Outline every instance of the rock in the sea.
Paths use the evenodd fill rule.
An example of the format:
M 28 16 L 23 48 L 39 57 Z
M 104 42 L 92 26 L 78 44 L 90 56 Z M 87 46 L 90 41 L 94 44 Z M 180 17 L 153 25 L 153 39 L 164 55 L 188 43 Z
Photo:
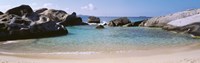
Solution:
M 6 23 L 0 22 L 0 32 L 2 32 L 6 31 L 8 24 Z
M 162 27 L 166 25 L 168 23 L 174 20 L 175 20 L 179 19 L 184 18 L 198 14 L 200 14 L 200 9 L 191 9 L 193 10 L 188 10 L 180 12 L 174 13 L 175 14 L 171 14 L 164 16 L 162 16 L 151 18 L 146 21 L 144 22 L 146 23 L 142 23 L 141 26 L 154 27 Z
M 68 32 L 64 25 L 63 25 L 59 23 L 64 21 L 64 18 L 67 13 L 63 11 L 59 10 L 51 10 L 52 12 L 49 11 L 49 13 L 44 11 L 45 12 L 39 11 L 42 13 L 37 13 L 33 12 L 31 7 L 27 5 L 22 5 L 9 10 L 5 13 L 6 14 L 0 15 L 0 41 L 5 40 L 11 40 L 22 39 L 37 38 L 48 37 L 53 36 L 64 35 L 68 33 Z
M 0 15 L 4 14 L 4 13 L 0 11 Z
M 95 28 L 98 29 L 104 29 L 104 26 L 103 25 L 99 25 Z
M 20 16 L 27 15 L 25 16 L 30 16 L 33 12 L 32 8 L 28 5 L 22 5 L 17 7 L 16 7 L 8 10 L 6 13 L 7 14 L 12 14 Z
M 88 19 L 88 23 L 100 23 L 100 18 L 98 17 L 93 16 L 89 16 Z
M 131 27 L 135 26 L 134 23 L 135 22 L 131 23 L 129 23 L 122 26 L 124 27 Z
M 188 17 L 180 19 L 175 20 L 170 22 L 165 26 L 164 25 L 163 29 L 170 31 L 182 32 L 191 34 L 195 36 L 200 36 L 200 31 L 199 33 L 200 29 L 200 17 L 199 19 L 200 15 L 200 14 L 196 14 L 198 15 L 195 15 Z
M 37 33 L 35 34 L 40 33 L 44 33 L 45 35 L 43 36 L 46 36 L 46 34 L 55 35 L 58 34 L 67 34 L 68 33 L 67 29 L 64 29 L 66 28 L 62 25 L 61 25 L 55 21 L 48 21 L 50 22 L 38 23 L 40 24 L 36 23 L 32 24 L 30 27 L 31 34 L 32 33 Z M 51 33 L 52 33 L 53 34 L 51 34 Z
M 117 26 L 121 26 L 125 25 L 129 23 L 131 23 L 131 21 L 126 17 L 123 17 L 109 21 L 108 26 L 114 26 L 112 27 Z
M 195 23 L 196 22 L 200 22 L 200 14 L 195 15 L 191 16 L 185 18 L 174 20 L 166 24 L 176 26 L 180 27 L 185 26 L 189 24 Z
M 134 26 L 140 26 L 141 23 L 145 21 L 146 20 L 142 20 L 140 21 L 134 22 Z
M 200 31 L 199 33 L 200 29 L 200 22 L 195 22 L 197 23 L 193 23 L 182 27 L 176 27 L 176 29 L 173 29 L 180 32 L 188 33 L 192 35 L 193 36 L 200 36 Z
M 3 40 L 9 40 L 22 39 L 35 38 L 48 37 L 53 36 L 64 35 L 68 33 L 67 29 L 62 25 L 61 26 L 58 22 L 54 21 L 39 21 L 42 23 L 37 23 L 37 21 L 33 22 L 35 21 L 28 21 L 20 17 L 15 17 L 13 18 L 12 18 L 10 23 L 9 24 L 3 23 L 0 24 L 0 26 L 3 26 L 0 29 L 0 41 Z
M 50 20 L 55 21 L 64 21 L 68 16 L 67 12 L 66 12 L 62 10 L 49 9 L 47 10 L 44 8 L 43 12 L 39 14 L 44 15 L 50 18 Z M 45 11 L 44 12 L 44 10 L 45 10 Z
M 88 24 L 83 22 L 81 17 L 78 17 L 74 11 L 72 14 L 67 16 L 64 21 L 61 22 L 61 24 L 67 26 L 80 25 L 88 25 Z
M 45 8 L 42 8 L 37 10 L 34 12 L 39 14 L 49 9 Z
M 122 26 L 124 27 L 131 27 L 138 26 L 145 20 L 141 20 L 143 21 L 140 21 L 129 23 L 125 25 Z
M 148 19 L 144 19 L 146 20 L 142 20 L 140 24 L 137 26 L 141 26 L 141 27 L 145 25 L 145 24 Z

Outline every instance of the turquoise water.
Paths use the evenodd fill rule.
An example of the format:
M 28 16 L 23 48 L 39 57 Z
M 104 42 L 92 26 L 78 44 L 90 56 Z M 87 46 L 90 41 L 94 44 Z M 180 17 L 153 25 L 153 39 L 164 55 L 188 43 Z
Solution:
M 18 40 L 14 41 L 0 42 L 0 53 L 2 52 L 21 53 L 55 53 L 59 52 L 73 54 L 80 54 L 75 52 L 86 52 L 82 54 L 101 52 L 107 52 L 126 51 L 144 50 L 148 49 L 165 48 L 171 47 L 171 48 L 179 46 L 183 46 L 191 44 L 198 42 L 200 42 L 200 39 L 192 39 L 189 35 L 185 34 L 180 34 L 172 33 L 158 28 L 154 28 L 134 27 L 107 27 L 106 25 L 105 29 L 95 29 L 96 26 L 86 25 L 88 26 L 79 26 L 65 27 L 68 29 L 69 33 L 68 35 L 56 37 L 44 38 L 38 39 Z M 113 19 L 118 18 L 116 17 L 100 17 L 101 21 L 105 21 L 107 22 Z M 144 19 L 148 19 L 146 18 L 139 18 L 129 17 L 129 19 L 133 22 L 138 21 Z M 84 21 L 87 21 L 87 17 L 82 17 Z
M 92 52 L 108 52 L 125 51 L 140 50 L 145 49 L 149 49 L 167 47 L 171 47 L 185 45 L 194 43 L 200 41 L 199 39 L 192 39 L 189 35 L 185 34 L 178 34 L 165 31 L 158 28 L 153 28 L 133 27 L 105 27 L 105 29 L 95 29 L 95 26 L 74 26 L 70 27 L 67 27 L 69 34 L 64 36 L 47 38 L 35 39 L 23 40 L 17 41 L 17 43 L 4 44 L 0 44 L 0 52 L 14 52 L 33 53 L 43 53 L 62 52 Z

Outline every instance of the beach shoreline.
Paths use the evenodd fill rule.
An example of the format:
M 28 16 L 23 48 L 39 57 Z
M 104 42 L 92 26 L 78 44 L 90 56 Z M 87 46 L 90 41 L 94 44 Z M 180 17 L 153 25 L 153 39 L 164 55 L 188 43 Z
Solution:
M 171 54 L 157 55 L 152 56 L 138 57 L 129 57 L 113 58 L 106 58 L 90 59 L 67 59 L 69 58 L 65 59 L 46 59 L 42 58 L 44 59 L 38 58 L 24 58 L 20 57 L 6 56 L 0 55 L 0 63 L 59 63 L 57 62 L 62 63 L 103 63 L 101 62 L 106 63 L 199 63 L 200 61 L 200 54 L 199 56 L 200 50 L 196 50 L 194 51 L 190 51 L 175 53 Z
M 132 53 L 134 52 L 129 52 L 129 54 L 117 54 L 118 56 L 110 54 L 101 54 L 93 55 L 95 54 L 87 55 L 51 55 L 47 55 L 43 54 L 42 56 L 39 56 L 40 54 L 21 55 L 14 55 L 4 54 L 0 54 L 0 63 L 59 63 L 57 62 L 62 63 L 199 63 L 200 61 L 200 50 L 198 45 L 200 44 L 196 43 L 194 44 L 189 46 L 181 47 L 167 49 L 159 49 L 149 51 L 151 50 L 146 50 L 146 55 L 144 54 L 145 50 L 142 52 L 138 52 Z

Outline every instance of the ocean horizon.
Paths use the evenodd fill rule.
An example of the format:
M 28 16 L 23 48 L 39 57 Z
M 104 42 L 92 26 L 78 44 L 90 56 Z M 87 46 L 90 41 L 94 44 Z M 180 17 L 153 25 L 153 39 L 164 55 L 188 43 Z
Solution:
M 136 16 L 130 17 L 129 15 L 128 17 L 126 16 L 96 16 L 99 17 L 101 22 L 108 22 L 114 19 L 116 19 L 122 17 L 126 17 L 132 22 L 142 21 L 141 20 L 152 18 L 151 17 L 143 16 L 134 17 Z M 90 16 L 86 15 L 78 15 L 82 18 L 83 22 L 87 22 L 86 23 L 88 22 L 88 17 Z

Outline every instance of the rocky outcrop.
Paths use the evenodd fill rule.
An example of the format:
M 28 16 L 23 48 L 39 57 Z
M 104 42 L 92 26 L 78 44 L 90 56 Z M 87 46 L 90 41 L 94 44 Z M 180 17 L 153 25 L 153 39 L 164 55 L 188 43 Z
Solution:
M 5 14 L 1 15 L 0 16 L 0 41 L 5 40 L 25 39 L 32 38 L 37 38 L 53 36 L 64 35 L 68 33 L 68 32 L 64 25 L 61 24 L 61 22 L 65 21 L 65 20 L 67 13 L 61 10 L 45 10 L 41 11 L 33 12 L 31 7 L 27 5 L 21 5 L 21 6 L 13 8 L 7 11 Z
M 162 28 L 169 31 L 174 31 L 178 32 L 191 34 L 193 37 L 196 36 L 200 36 L 200 31 L 199 33 L 200 29 L 200 22 L 196 22 L 196 23 L 189 24 L 185 26 L 180 27 L 176 27 L 171 25 L 170 27 L 169 25 L 164 27 Z
M 38 21 L 32 21 L 27 18 L 28 19 L 24 18 L 20 17 L 20 16 L 15 15 L 10 19 L 8 19 L 8 22 L 4 21 L 6 22 L 0 21 L 1 22 L 0 33 L 0 40 L 6 40 L 21 39 L 35 38 L 46 37 L 53 36 L 64 35 L 68 33 L 67 29 L 62 25 L 58 24 L 58 22 L 54 21 L 39 21 L 43 19 L 41 19 Z
M 140 21 L 129 23 L 125 25 L 122 26 L 124 27 L 131 27 L 138 26 L 145 20 L 142 20 Z
M 61 24 L 67 26 L 80 25 L 88 25 L 88 24 L 83 22 L 81 17 L 78 17 L 74 11 L 72 14 L 67 16 L 64 20 L 64 21 L 61 22 Z
M 12 14 L 16 15 L 21 16 L 25 15 L 30 16 L 33 12 L 32 8 L 28 5 L 23 5 L 16 7 L 8 10 L 7 12 L 6 10 L 6 14 Z
M 117 26 L 121 26 L 125 25 L 129 23 L 131 23 L 131 21 L 126 17 L 123 17 L 109 21 L 108 26 L 113 26 L 113 27 Z
M 103 25 L 100 25 L 96 26 L 96 29 L 104 29 L 104 26 Z
M 65 21 L 65 20 L 68 16 L 67 12 L 66 12 L 62 10 L 48 9 L 47 11 L 44 7 L 42 10 L 38 10 L 35 12 L 42 14 L 40 15 L 44 15 L 50 18 L 51 21 Z M 45 10 L 45 11 L 44 12 L 44 10 Z M 39 11 L 40 11 L 40 12 L 39 13 Z M 42 11 L 43 11 L 43 12 L 42 13 Z
M 146 21 L 144 22 L 146 23 L 142 23 L 141 26 L 154 27 L 162 27 L 166 25 L 168 23 L 174 20 L 175 20 L 179 19 L 184 18 L 198 14 L 200 14 L 200 9 L 191 9 L 193 10 L 188 10 L 180 12 L 174 13 L 175 14 L 171 14 L 164 16 L 162 16 L 151 18 Z
M 196 22 L 200 22 L 200 14 L 195 15 L 191 16 L 185 18 L 174 20 L 166 24 L 176 26 L 180 27 L 185 26 L 189 24 L 195 23 Z
M 129 23 L 122 26 L 124 27 L 131 27 L 135 26 L 134 23 L 135 22 L 131 23 Z
M 200 29 L 200 17 L 199 19 L 200 15 L 200 14 L 196 14 L 198 15 L 195 15 L 188 17 L 176 20 L 172 21 L 167 24 L 167 26 L 164 26 L 163 29 L 170 31 L 182 32 L 191 34 L 195 36 L 200 36 L 200 31 L 199 33 Z
M 89 16 L 88 19 L 88 23 L 100 23 L 100 18 L 98 17 L 93 16 Z
M 39 14 L 49 9 L 45 8 L 42 8 L 37 10 L 34 12 Z
M 4 14 L 4 13 L 0 11 L 0 15 Z

